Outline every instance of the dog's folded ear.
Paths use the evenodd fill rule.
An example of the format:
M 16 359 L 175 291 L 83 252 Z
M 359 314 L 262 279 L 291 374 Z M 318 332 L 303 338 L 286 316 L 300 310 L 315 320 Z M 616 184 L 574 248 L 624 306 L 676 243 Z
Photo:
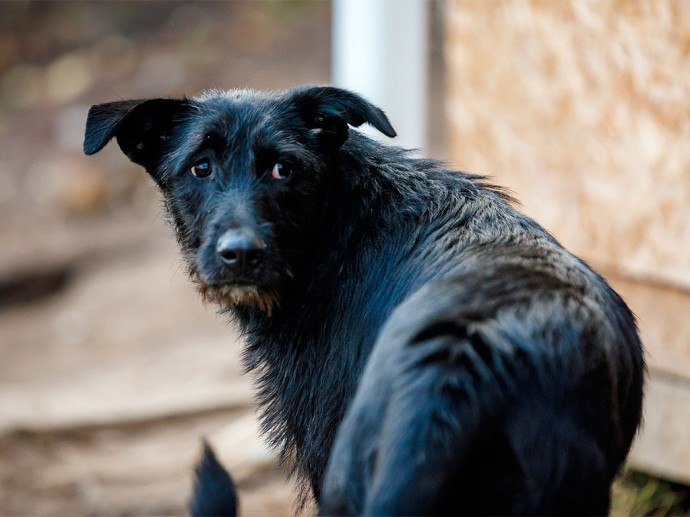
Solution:
M 388 137 L 395 137 L 396 133 L 383 111 L 356 94 L 346 90 L 334 87 L 323 86 L 321 87 L 304 87 L 291 90 L 287 93 L 287 100 L 294 104 L 307 127 L 320 130 L 320 139 L 326 141 L 336 147 L 340 147 L 348 137 L 348 124 L 355 127 L 368 123 Z
M 90 155 L 100 151 L 115 136 L 122 151 L 134 162 L 151 171 L 160 157 L 163 144 L 168 138 L 173 127 L 190 107 L 189 102 L 185 100 L 165 99 L 151 99 L 149 100 L 132 100 L 118 101 L 92 106 L 88 112 L 83 149 L 85 154 Z

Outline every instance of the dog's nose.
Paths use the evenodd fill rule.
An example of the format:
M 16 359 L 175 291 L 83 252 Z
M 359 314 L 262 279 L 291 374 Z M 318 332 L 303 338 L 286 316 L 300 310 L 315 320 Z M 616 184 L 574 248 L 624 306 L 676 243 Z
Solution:
M 227 231 L 221 235 L 217 242 L 216 251 L 221 260 L 226 266 L 234 268 L 240 268 L 249 265 L 253 266 L 259 263 L 263 255 L 266 245 L 259 235 L 252 231 L 247 229 L 233 229 Z

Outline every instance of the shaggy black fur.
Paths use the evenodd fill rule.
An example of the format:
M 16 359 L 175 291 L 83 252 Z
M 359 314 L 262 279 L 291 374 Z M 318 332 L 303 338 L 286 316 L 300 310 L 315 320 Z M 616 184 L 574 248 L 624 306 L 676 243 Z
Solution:
M 160 188 L 192 276 L 203 294 L 233 316 L 247 335 L 245 365 L 256 373 L 262 426 L 285 462 L 304 480 L 325 514 L 600 514 L 608 512 L 610 486 L 629 449 L 640 420 L 644 363 L 633 315 L 607 283 L 533 221 L 516 211 L 503 193 L 480 177 L 445 169 L 439 162 L 416 158 L 407 151 L 378 143 L 347 127 L 369 123 L 388 136 L 396 135 L 383 112 L 353 93 L 331 87 L 306 87 L 279 93 L 213 91 L 195 99 L 123 101 L 93 106 L 88 115 L 84 151 L 93 155 L 114 136 L 125 154 L 146 168 Z

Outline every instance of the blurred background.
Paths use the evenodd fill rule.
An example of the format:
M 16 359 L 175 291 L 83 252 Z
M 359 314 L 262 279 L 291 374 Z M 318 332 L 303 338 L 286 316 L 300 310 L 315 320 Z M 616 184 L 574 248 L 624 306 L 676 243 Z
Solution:
M 237 1 L 225 2 L 0 2 L 0 423 L 0 515 L 183 514 L 201 436 L 207 436 L 238 480 L 244 514 L 292 514 L 291 489 L 257 435 L 249 376 L 241 375 L 240 342 L 233 328 L 200 303 L 180 264 L 172 235 L 163 220 L 157 194 L 144 172 L 129 163 L 114 144 L 95 157 L 83 157 L 81 147 L 86 112 L 91 104 L 119 99 L 193 95 L 211 87 L 281 89 L 304 83 L 331 83 L 353 87 L 384 108 L 405 144 L 449 161 L 454 167 L 488 175 L 513 190 L 525 210 L 612 281 L 638 315 L 651 369 L 644 428 L 636 443 L 629 467 L 615 488 L 614 515 L 677 515 L 690 512 L 690 245 L 690 1 L 533 1 L 311 0 Z

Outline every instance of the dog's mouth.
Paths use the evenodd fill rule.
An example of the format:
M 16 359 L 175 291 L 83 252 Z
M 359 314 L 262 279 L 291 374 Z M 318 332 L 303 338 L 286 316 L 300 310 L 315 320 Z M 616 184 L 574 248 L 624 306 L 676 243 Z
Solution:
M 217 303 L 222 309 L 226 309 L 236 306 L 247 306 L 256 308 L 270 316 L 273 310 L 278 304 L 278 299 L 277 294 L 273 291 L 267 291 L 256 285 L 250 284 L 231 284 L 211 285 L 198 283 L 200 293 L 204 303 Z

